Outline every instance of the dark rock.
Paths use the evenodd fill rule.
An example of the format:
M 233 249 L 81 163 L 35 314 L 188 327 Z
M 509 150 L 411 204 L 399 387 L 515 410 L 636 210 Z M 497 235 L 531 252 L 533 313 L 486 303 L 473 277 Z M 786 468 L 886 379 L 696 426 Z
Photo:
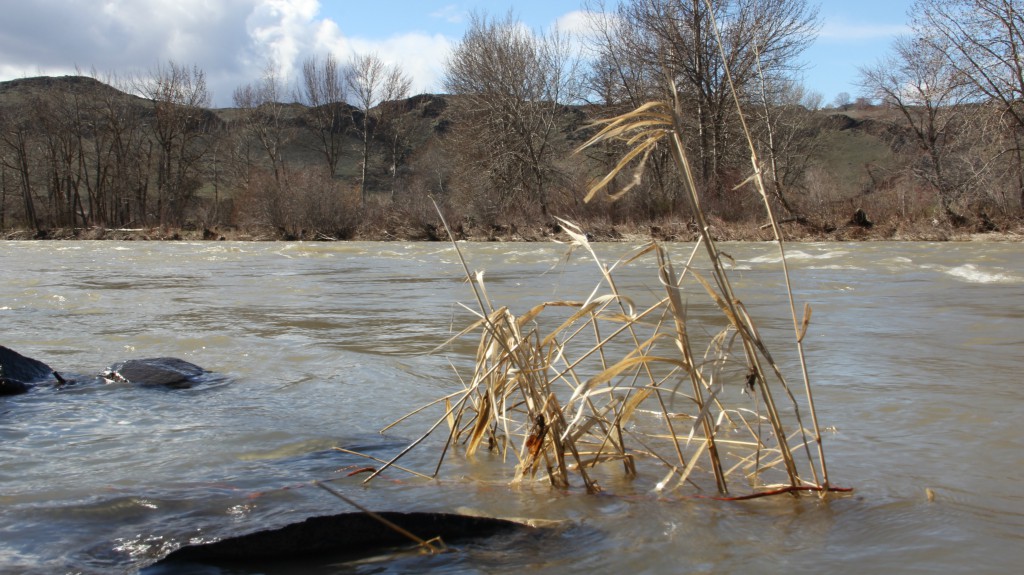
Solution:
M 868 229 L 872 228 L 874 224 L 868 217 L 864 209 L 858 208 L 852 217 L 850 223 L 853 225 L 863 228 Z
M 416 544 L 408 538 L 365 513 L 346 513 L 338 515 L 315 517 L 279 528 L 261 531 L 210 543 L 184 546 L 168 555 L 156 565 L 174 562 L 238 562 L 294 559 L 320 555 L 368 554 L 384 548 Z M 473 538 L 487 537 L 516 530 L 533 529 L 526 525 L 507 520 L 452 514 L 416 512 L 412 513 L 382 512 L 379 515 L 424 540 L 440 537 L 446 543 Z
M 983 232 L 992 232 L 999 231 L 999 227 L 991 219 L 985 211 L 980 211 L 978 215 L 979 222 L 978 227 L 978 231 Z
M 168 357 L 130 360 L 113 365 L 103 373 L 103 377 L 107 380 L 130 383 L 147 386 L 160 386 L 178 389 L 184 389 L 192 387 L 207 371 L 198 366 L 177 358 Z
M 47 365 L 37 360 L 22 355 L 8 348 L 0 345 L 0 395 L 13 395 L 26 392 L 33 384 L 45 381 L 53 378 L 53 370 Z
M 37 360 L 26 357 L 4 346 L 0 346 L 0 396 L 24 393 L 36 384 L 49 383 L 59 386 L 92 381 L 123 382 L 146 386 L 157 386 L 178 389 L 190 388 L 199 383 L 222 381 L 223 377 L 207 371 L 201 367 L 180 359 L 169 357 L 130 360 L 115 364 L 98 376 L 81 378 L 71 377 L 66 379 L 47 365 Z
M 2 370 L 2 376 L 27 382 L 31 382 L 48 379 L 52 376 L 53 372 L 52 368 L 42 362 L 22 355 L 4 346 L 0 346 L 0 370 Z
M 4 377 L 0 377 L 0 396 L 18 395 L 27 392 L 32 387 L 31 384 L 16 380 Z

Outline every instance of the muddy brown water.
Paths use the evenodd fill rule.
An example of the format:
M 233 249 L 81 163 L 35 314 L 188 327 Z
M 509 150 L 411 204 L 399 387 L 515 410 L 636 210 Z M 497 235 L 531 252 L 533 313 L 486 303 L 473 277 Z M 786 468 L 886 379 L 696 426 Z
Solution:
M 70 373 L 96 374 L 112 363 L 133 358 L 175 356 L 228 376 L 227 382 L 185 390 L 138 388 L 123 384 L 47 389 L 0 399 L 0 573 L 133 573 L 178 546 L 352 509 L 308 482 L 343 475 L 366 462 L 329 450 L 340 445 L 387 458 L 424 430 L 425 418 L 382 436 L 378 429 L 417 406 L 458 388 L 449 365 L 471 362 L 472 341 L 441 354 L 427 354 L 470 317 L 456 303 L 473 301 L 450 245 L 416 243 L 252 243 L 0 242 L 0 343 Z M 655 495 L 628 483 L 607 483 L 605 496 L 555 491 L 543 484 L 509 487 L 492 460 L 451 458 L 439 481 L 425 482 L 394 472 L 364 488 L 355 477 L 334 483 L 362 504 L 380 511 L 458 511 L 570 521 L 548 535 L 466 543 L 459 552 L 435 557 L 392 553 L 303 570 L 327 573 L 388 572 L 488 573 L 551 572 L 716 573 L 1015 572 L 1024 560 L 1024 442 L 1020 428 L 1024 405 L 1024 246 L 1019 244 L 789 244 L 797 298 L 815 309 L 806 345 L 833 483 L 856 488 L 855 495 L 831 500 L 779 497 L 735 504 Z M 598 279 L 593 263 L 582 257 L 561 265 L 564 247 L 552 244 L 462 244 L 473 268 L 485 270 L 492 297 L 520 312 L 543 300 L 587 297 Z M 768 244 L 728 244 L 737 291 L 776 348 L 787 348 L 790 323 L 780 289 L 776 249 Z M 650 269 L 632 265 L 622 280 L 637 290 L 658 289 Z M 404 465 L 430 472 L 438 454 L 430 449 L 411 453 Z M 598 245 L 609 263 L 632 246 Z M 254 570 L 287 573 L 295 565 Z M 677 245 L 680 260 L 691 246 Z

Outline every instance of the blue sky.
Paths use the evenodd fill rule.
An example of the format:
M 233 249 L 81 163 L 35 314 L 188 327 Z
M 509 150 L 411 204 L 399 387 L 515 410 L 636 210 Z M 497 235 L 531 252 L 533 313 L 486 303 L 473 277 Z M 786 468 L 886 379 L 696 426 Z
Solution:
M 199 66 L 205 71 L 217 105 L 229 105 L 233 88 L 258 79 L 268 60 L 274 60 L 285 77 L 293 75 L 305 57 L 330 51 L 344 61 L 354 53 L 375 52 L 388 62 L 400 64 L 414 79 L 414 91 L 439 91 L 444 59 L 464 32 L 468 14 L 474 10 L 501 17 L 511 9 L 524 24 L 539 31 L 557 23 L 568 31 L 579 23 L 580 0 L 472 1 L 406 0 L 105 0 L 102 4 L 77 0 L 35 0 L 5 5 L 0 23 L 0 80 L 37 75 L 57 75 L 94 70 L 98 75 L 142 73 L 167 60 Z M 825 0 L 819 4 L 824 25 L 820 36 L 806 54 L 805 85 L 831 102 L 839 91 L 857 95 L 857 67 L 874 63 L 883 55 L 896 35 L 905 31 L 906 13 L 913 0 L 863 0 L 856 2 Z
M 823 24 L 820 35 L 805 55 L 808 67 L 804 75 L 804 83 L 809 89 L 820 92 L 828 103 L 840 92 L 847 92 L 856 97 L 859 88 L 855 84 L 859 66 L 874 64 L 886 51 L 895 36 L 906 32 L 907 13 L 914 0 L 871 0 L 849 1 L 826 0 L 819 3 L 819 11 Z M 343 32 L 352 36 L 382 39 L 412 32 L 444 35 L 456 41 L 463 34 L 467 13 L 474 10 L 502 16 L 511 9 L 525 24 L 535 29 L 547 28 L 582 7 L 580 0 L 474 1 L 457 2 L 412 0 L 363 4 L 358 2 L 324 1 L 321 6 L 320 14 L 338 23 Z M 388 11 L 386 17 L 380 17 L 382 7 Z

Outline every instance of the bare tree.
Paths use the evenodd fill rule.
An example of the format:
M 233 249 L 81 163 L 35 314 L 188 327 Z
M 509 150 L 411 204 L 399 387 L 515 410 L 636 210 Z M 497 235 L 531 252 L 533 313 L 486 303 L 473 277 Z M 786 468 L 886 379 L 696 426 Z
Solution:
M 763 74 L 770 82 L 776 82 L 799 68 L 799 56 L 811 42 L 818 27 L 817 11 L 804 0 L 634 0 L 620 5 L 620 18 L 634 29 L 623 46 L 655 70 L 668 72 L 693 116 L 693 146 L 699 175 L 705 186 L 720 192 L 731 185 L 725 178 L 737 162 L 746 161 L 745 154 L 735 159 L 729 158 L 743 149 L 736 144 L 736 111 L 728 82 L 729 76 L 742 98 L 756 102 L 760 88 L 759 75 Z M 719 35 L 715 33 L 713 23 L 717 23 Z M 723 42 L 720 50 L 717 40 L 719 36 Z
M 639 46 L 645 42 L 635 35 L 644 33 L 609 9 L 603 0 L 587 0 L 584 5 L 589 15 L 587 45 L 592 57 L 590 61 L 586 89 L 588 100 L 597 105 L 602 116 L 621 114 L 634 109 L 649 101 L 659 98 L 664 77 L 662 70 L 652 66 L 634 50 L 624 49 L 628 46 Z M 648 170 L 645 179 L 627 184 L 635 192 L 628 195 L 629 207 L 623 209 L 622 190 L 618 182 L 612 182 L 606 189 L 608 211 L 613 218 L 622 217 L 626 210 L 638 210 L 639 218 L 652 219 L 676 212 L 681 188 L 675 175 L 669 150 L 663 148 L 653 151 L 647 162 Z M 602 173 L 610 172 L 628 149 L 622 142 L 606 141 L 583 152 L 600 164 Z
M 48 223 L 56 227 L 75 227 L 76 212 L 81 213 L 82 225 L 86 224 L 84 212 L 81 211 L 80 186 L 82 173 L 79 162 L 85 152 L 82 148 L 82 113 L 77 91 L 67 79 L 53 82 L 47 94 L 37 99 L 32 108 L 32 125 L 36 128 L 38 141 L 36 151 L 44 176 L 46 195 L 46 211 Z
M 306 126 L 316 140 L 330 175 L 334 176 L 339 161 L 343 154 L 344 133 L 347 126 L 346 82 L 340 65 L 332 54 L 328 53 L 322 61 L 315 56 L 306 59 L 303 65 L 300 89 L 296 99 L 308 107 L 306 114 Z
M 398 188 L 400 169 L 404 163 L 409 153 L 408 141 L 411 124 L 408 114 L 411 109 L 411 100 L 406 95 L 398 98 L 386 101 L 378 106 L 379 116 L 377 131 L 379 138 L 387 142 L 390 159 L 388 169 L 391 179 L 391 200 L 394 202 Z
M 394 108 L 380 104 L 407 98 L 411 87 L 411 79 L 397 66 L 387 64 L 375 54 L 356 54 L 351 60 L 346 77 L 347 84 L 361 117 L 356 123 L 362 140 L 362 154 L 360 184 L 361 203 L 365 208 L 367 196 L 368 173 L 372 143 L 376 129 L 389 119 L 385 116 Z
M 30 140 L 31 126 L 25 115 L 20 114 L 16 117 L 6 114 L 0 109 L 0 143 L 3 147 L 0 159 L 4 166 L 17 174 L 17 184 L 22 198 L 23 216 L 26 224 L 37 231 L 42 229 L 36 213 L 35 201 L 33 195 L 31 159 L 30 154 L 31 147 Z
M 206 108 L 210 105 L 211 95 L 207 88 L 205 73 L 196 66 L 188 67 L 171 61 L 166 65 L 157 66 L 148 76 L 140 79 L 136 86 L 141 94 L 152 102 L 154 110 L 153 132 L 159 153 L 157 167 L 157 211 L 161 224 L 181 225 L 185 212 L 199 186 L 199 163 L 206 151 L 202 137 L 207 128 L 208 112 Z
M 153 156 L 153 143 L 146 129 L 144 109 L 130 96 L 125 93 L 130 90 L 129 82 L 113 76 L 107 76 L 102 82 L 118 89 L 104 91 L 97 104 L 96 119 L 96 140 L 97 166 L 105 166 L 102 173 L 96 172 L 93 185 L 97 195 L 107 196 L 99 210 L 107 209 L 106 214 L 97 216 L 97 225 L 112 224 L 123 226 L 134 222 L 143 223 L 146 217 L 150 182 L 150 172 Z
M 812 103 L 820 99 L 820 95 L 807 95 L 803 86 L 789 81 L 777 81 L 772 85 L 762 75 L 759 108 L 754 116 L 757 120 L 754 124 L 754 139 L 760 149 L 759 155 L 766 164 L 765 173 L 770 184 L 769 191 L 785 212 L 790 221 L 808 223 L 807 217 L 794 193 L 802 188 L 809 166 L 814 139 L 807 134 L 814 115 L 804 104 L 809 98 Z
M 473 200 L 492 218 L 513 205 L 521 210 L 533 203 L 546 218 L 550 211 L 549 191 L 561 176 L 555 158 L 564 151 L 556 147 L 560 137 L 558 121 L 565 104 L 575 102 L 579 96 L 578 60 L 572 55 L 566 38 L 556 31 L 541 35 L 528 32 L 510 13 L 500 20 L 477 14 L 472 15 L 469 28 L 447 63 L 444 85 L 448 92 L 457 96 L 455 102 L 460 120 L 455 132 L 457 161 L 473 177 L 482 179 L 482 189 L 473 191 Z
M 1010 143 L 1012 155 L 1015 159 L 1020 205 L 1024 207 L 1024 154 L 1021 149 L 1020 134 L 1024 129 L 1024 14 L 1024 3 L 1020 0 L 917 0 L 912 9 L 912 25 L 917 35 L 931 42 L 935 50 L 941 51 L 950 63 L 973 87 L 975 99 L 997 104 L 1001 113 L 1012 121 L 1011 134 L 1005 139 Z
M 912 10 L 912 24 L 919 37 L 924 38 L 946 57 L 951 65 L 973 85 L 979 95 L 1002 104 L 1020 126 L 1024 128 L 1024 113 L 1017 103 L 1024 99 L 1024 3 L 1020 0 L 917 0 Z
M 940 212 L 953 223 L 961 223 L 964 218 L 957 210 L 956 203 L 974 184 L 979 171 L 972 168 L 972 155 L 967 130 L 970 119 L 976 115 L 977 107 L 968 105 L 971 94 L 970 81 L 960 69 L 950 63 L 940 38 L 900 38 L 894 44 L 892 54 L 874 66 L 860 69 L 861 83 L 867 94 L 898 110 L 913 134 L 921 154 L 914 174 L 935 191 Z
M 250 192 L 256 197 L 262 216 L 273 226 L 279 229 L 286 229 L 291 222 L 287 180 L 288 176 L 287 164 L 283 155 L 285 146 L 294 136 L 292 127 L 286 117 L 287 105 L 282 102 L 284 89 L 276 67 L 273 63 L 268 63 L 260 80 L 237 88 L 233 95 L 234 104 L 240 111 L 243 135 L 241 143 L 240 158 L 245 166 L 243 170 Z M 269 167 L 270 181 L 255 176 L 262 166 Z M 261 162 L 253 158 L 253 147 L 265 161 Z

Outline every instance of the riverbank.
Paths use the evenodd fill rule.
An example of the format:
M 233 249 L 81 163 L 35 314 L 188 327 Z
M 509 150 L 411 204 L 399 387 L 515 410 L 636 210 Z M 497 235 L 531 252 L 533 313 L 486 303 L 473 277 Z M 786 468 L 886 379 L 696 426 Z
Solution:
M 291 233 L 270 229 L 245 229 L 215 226 L 201 229 L 184 229 L 160 227 L 121 229 L 93 228 L 68 228 L 44 230 L 7 230 L 0 233 L 4 240 L 106 240 L 129 241 L 447 241 L 448 237 L 443 228 L 436 226 L 396 229 L 374 227 L 358 228 L 348 237 L 340 238 L 321 234 Z M 813 242 L 818 241 L 942 241 L 960 242 L 964 241 L 1017 242 L 1024 241 L 1024 222 L 1004 224 L 988 231 L 968 227 L 960 228 L 929 222 L 891 222 L 868 226 L 849 224 L 829 231 L 793 222 L 781 225 L 787 241 Z M 694 224 L 680 221 L 643 225 L 595 225 L 583 226 L 592 242 L 639 242 L 650 240 L 689 242 L 699 239 Z M 486 242 L 495 241 L 511 242 L 568 241 L 568 237 L 558 225 L 498 228 L 496 229 L 476 229 L 460 226 L 453 232 L 458 240 Z M 711 225 L 712 236 L 718 241 L 771 241 L 773 237 L 771 229 L 764 225 L 713 221 Z

